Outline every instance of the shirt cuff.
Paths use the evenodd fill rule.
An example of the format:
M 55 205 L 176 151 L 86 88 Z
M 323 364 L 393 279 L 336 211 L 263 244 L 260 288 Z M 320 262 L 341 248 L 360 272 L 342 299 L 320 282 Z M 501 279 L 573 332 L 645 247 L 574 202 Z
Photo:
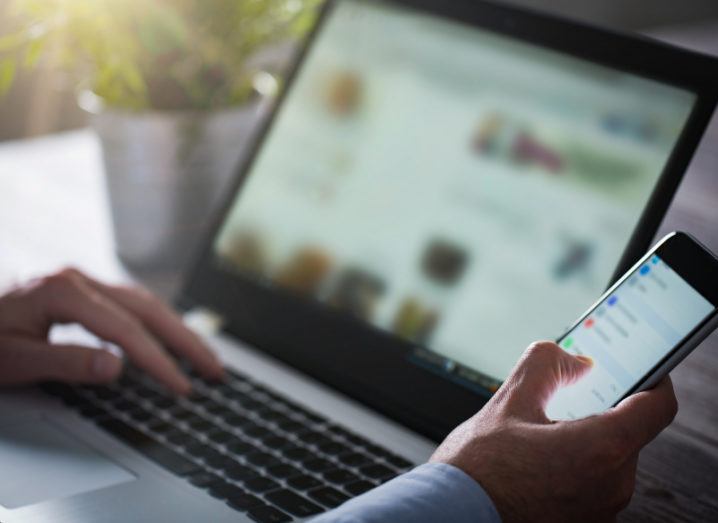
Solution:
M 314 519 L 313 523 L 374 523 L 391 521 L 392 523 L 450 521 L 454 523 L 500 523 L 500 517 L 492 501 L 478 482 L 456 467 L 442 463 L 426 463 L 362 495 L 347 502 L 338 508 Z

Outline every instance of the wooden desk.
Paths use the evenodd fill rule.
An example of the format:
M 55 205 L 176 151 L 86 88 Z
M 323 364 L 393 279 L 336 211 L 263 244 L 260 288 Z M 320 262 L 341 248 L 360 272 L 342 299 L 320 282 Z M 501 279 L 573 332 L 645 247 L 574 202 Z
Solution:
M 99 277 L 115 281 L 132 279 L 113 256 L 109 217 L 105 200 L 98 143 L 90 131 L 80 131 L 23 142 L 0 144 L 0 286 L 69 264 L 75 265 Z M 718 521 L 718 335 L 713 335 L 672 374 L 681 407 L 675 423 L 644 450 L 641 456 L 636 493 L 632 502 L 619 520 L 629 522 L 663 522 Z M 658 234 L 679 228 L 691 232 L 718 252 L 718 122 L 715 118 Z M 718 49 L 718 27 L 712 26 L 689 32 L 665 32 L 664 36 L 697 47 Z M 168 297 L 178 280 L 174 274 L 139 275 L 150 287 Z

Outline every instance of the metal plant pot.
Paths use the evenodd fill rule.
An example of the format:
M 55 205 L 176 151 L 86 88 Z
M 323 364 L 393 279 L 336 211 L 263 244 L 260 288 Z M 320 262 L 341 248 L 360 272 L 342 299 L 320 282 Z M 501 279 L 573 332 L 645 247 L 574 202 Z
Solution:
M 116 252 L 128 268 L 140 271 L 155 270 L 176 271 L 184 267 L 207 225 L 213 210 L 224 193 L 258 119 L 261 105 L 254 103 L 243 107 L 211 112 L 157 112 L 131 113 L 103 109 L 91 113 L 91 122 L 101 141 L 109 200 L 112 213 Z

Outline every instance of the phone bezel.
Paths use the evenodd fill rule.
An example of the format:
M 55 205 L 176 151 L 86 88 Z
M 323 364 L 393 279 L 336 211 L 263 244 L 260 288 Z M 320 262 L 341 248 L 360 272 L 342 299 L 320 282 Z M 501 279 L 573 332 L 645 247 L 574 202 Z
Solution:
M 627 397 L 637 392 L 650 388 L 656 384 L 705 339 L 718 325 L 718 257 L 690 235 L 684 232 L 673 232 L 664 237 L 613 285 L 575 322 L 556 341 L 560 345 L 564 338 L 591 315 L 599 306 L 644 264 L 650 260 L 652 256 L 657 255 L 681 277 L 713 305 L 713 310 L 689 332 L 622 395 L 611 407 L 615 406 Z

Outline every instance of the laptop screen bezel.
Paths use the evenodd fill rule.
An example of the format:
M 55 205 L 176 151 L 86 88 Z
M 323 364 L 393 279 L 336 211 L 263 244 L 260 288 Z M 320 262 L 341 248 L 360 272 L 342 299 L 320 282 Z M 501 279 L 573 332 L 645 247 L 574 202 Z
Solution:
M 206 235 L 177 299 L 179 308 L 204 307 L 222 315 L 226 332 L 428 437 L 439 441 L 454 426 L 474 413 L 486 402 L 486 397 L 413 364 L 408 359 L 413 345 L 366 323 L 313 301 L 276 287 L 269 287 L 224 270 L 217 265 L 213 246 L 215 239 L 274 120 L 275 110 L 264 120 L 251 140 L 232 186 Z M 688 90 L 696 95 L 696 103 L 663 172 L 660 176 L 607 286 L 611 284 L 648 249 L 714 110 L 718 93 L 718 60 L 641 37 L 624 35 L 528 10 L 472 0 L 388 0 L 380 3 L 413 9 L 511 37 Z M 313 32 L 306 40 L 289 71 L 286 85 L 290 86 L 317 34 L 337 2 L 330 0 L 323 8 Z M 275 109 L 283 103 L 288 87 L 273 102 Z

